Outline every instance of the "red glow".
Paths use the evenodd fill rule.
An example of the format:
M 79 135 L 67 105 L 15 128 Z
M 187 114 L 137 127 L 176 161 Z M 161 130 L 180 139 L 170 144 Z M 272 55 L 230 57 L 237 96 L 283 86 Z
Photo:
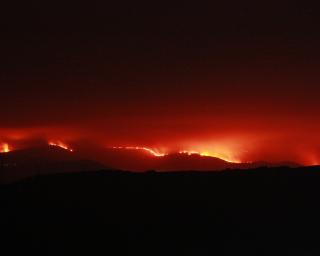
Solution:
M 261 161 L 265 161 L 273 163 L 282 162 L 294 162 L 305 165 L 318 165 L 320 162 L 320 139 L 309 127 L 298 129 L 298 124 L 289 123 L 294 127 L 290 130 L 285 130 L 283 124 L 277 126 L 278 130 L 271 126 L 263 125 L 267 128 L 254 127 L 252 122 L 250 123 L 252 132 L 250 133 L 240 126 L 233 129 L 228 129 L 222 130 L 210 125 L 205 119 L 195 124 L 183 124 L 183 127 L 190 127 L 190 130 L 176 130 L 170 127 L 170 131 L 162 127 L 159 123 L 160 129 L 151 128 L 140 123 L 134 124 L 130 124 L 131 129 L 129 133 L 124 129 L 125 125 L 116 124 L 112 124 L 108 127 L 91 124 L 96 128 L 94 134 L 89 127 L 44 127 L 7 129 L 0 129 L 0 152 L 4 152 L 31 147 L 37 147 L 50 144 L 49 145 L 62 148 L 71 152 L 76 149 L 80 150 L 89 146 L 96 146 L 99 148 L 110 148 L 142 151 L 154 157 L 161 157 L 171 154 L 179 153 L 183 154 L 198 154 L 204 156 L 216 157 L 229 162 L 238 163 L 243 163 Z M 207 123 L 209 127 L 199 127 L 198 123 Z M 114 146 L 116 145 L 126 145 L 124 146 Z
M 213 157 L 218 158 L 231 163 L 240 163 L 240 161 L 235 159 L 231 159 L 224 155 L 218 152 L 200 151 L 193 151 L 183 150 L 178 152 L 181 154 L 185 154 L 190 155 L 195 154 L 208 157 Z
M 51 142 L 53 141 L 49 142 L 49 145 L 52 146 L 59 147 L 63 149 L 67 150 L 71 152 L 73 152 L 73 149 L 72 149 L 66 144 L 60 141 Z
M 232 163 L 239 163 L 241 162 L 235 159 L 231 159 L 221 153 L 217 152 L 202 151 L 186 150 L 182 150 L 178 152 L 172 152 L 170 153 L 175 153 L 191 155 L 194 154 L 203 156 L 219 158 L 225 161 Z M 135 146 L 126 146 L 124 147 L 113 147 L 111 148 L 115 149 L 132 150 L 145 151 L 153 156 L 158 157 L 163 157 L 167 155 L 168 155 L 168 153 L 160 152 L 160 150 L 156 149 L 152 149 L 147 147 Z
M 151 148 L 135 146 L 128 146 L 124 147 L 111 147 L 114 149 L 118 149 L 133 150 L 137 150 L 141 151 L 142 150 L 147 152 L 156 157 L 162 157 L 166 155 L 165 153 L 162 153 L 157 150 L 151 149 Z

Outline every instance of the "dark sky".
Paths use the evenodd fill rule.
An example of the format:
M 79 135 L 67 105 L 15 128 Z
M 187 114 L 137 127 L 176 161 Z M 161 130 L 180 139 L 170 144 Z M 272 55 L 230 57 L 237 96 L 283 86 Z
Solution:
M 0 121 L 0 141 L 25 139 L 42 136 L 70 140 L 94 140 L 106 146 L 121 145 L 135 145 L 162 148 L 168 151 L 180 149 L 221 152 L 243 161 L 266 159 L 274 161 L 289 160 L 311 164 L 320 163 L 320 108 L 318 103 L 320 55 L 319 9 L 315 1 L 223 1 L 214 3 L 195 1 L 189 3 L 173 1 L 121 1 L 101 3 L 73 1 L 64 2 L 50 1 L 11 1 L 1 6 L 0 92 L 1 96 Z

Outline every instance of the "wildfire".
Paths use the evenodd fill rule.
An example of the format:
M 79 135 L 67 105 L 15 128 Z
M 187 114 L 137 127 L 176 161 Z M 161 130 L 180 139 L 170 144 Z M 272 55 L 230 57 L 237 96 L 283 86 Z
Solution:
M 1 143 L 3 144 L 0 144 L 0 153 L 7 153 L 11 151 L 9 144 L 5 143 Z
M 177 153 L 181 154 L 194 155 L 196 155 L 219 158 L 225 161 L 232 163 L 238 163 L 240 162 L 235 159 L 232 159 L 228 157 L 221 154 L 204 151 L 203 152 L 191 150 L 182 150 Z M 116 147 L 111 147 L 114 149 L 134 150 L 140 150 L 145 151 L 156 157 L 163 157 L 169 154 L 164 153 L 158 151 L 160 150 L 152 149 L 147 147 L 135 146 L 129 146 L 123 147 L 120 146 Z
M 53 141 L 49 142 L 49 144 L 50 146 L 59 147 L 63 149 L 67 150 L 71 152 L 73 152 L 73 149 L 72 149 L 67 145 L 64 143 L 60 141 L 52 142 Z
M 240 162 L 235 159 L 232 159 L 219 153 L 215 153 L 204 151 L 203 152 L 190 150 L 183 150 L 178 152 L 180 153 L 178 154 L 183 154 L 192 155 L 196 154 L 197 155 L 209 157 L 213 157 L 221 159 L 227 162 L 234 163 L 238 163 Z
M 161 153 L 156 150 L 151 149 L 151 148 L 135 146 L 134 147 L 132 146 L 129 146 L 125 147 L 113 147 L 113 149 L 118 149 L 135 150 L 142 150 L 147 152 L 156 157 L 162 157 L 166 155 L 165 153 Z

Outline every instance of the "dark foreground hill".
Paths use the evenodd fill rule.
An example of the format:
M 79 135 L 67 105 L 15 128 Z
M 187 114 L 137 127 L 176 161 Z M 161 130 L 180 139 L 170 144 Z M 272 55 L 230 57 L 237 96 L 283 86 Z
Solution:
M 96 147 L 89 147 L 84 150 L 82 149 L 71 151 L 65 149 L 57 146 L 45 146 L 34 148 L 27 148 L 19 150 L 15 150 L 8 153 L 0 153 L 0 184 L 15 182 L 19 180 L 37 175 L 44 175 L 60 173 L 71 173 L 87 171 L 98 171 L 103 169 L 124 170 L 129 170 L 141 172 L 149 170 L 154 170 L 166 172 L 171 171 L 191 170 L 204 171 L 221 171 L 227 169 L 251 169 L 263 166 L 272 167 L 282 166 L 299 167 L 299 164 L 288 162 L 273 163 L 265 162 L 237 163 L 228 162 L 215 157 L 203 156 L 199 154 L 188 154 L 174 153 L 160 157 L 156 157 L 145 150 L 122 150 L 110 148 L 108 149 Z
M 62 174 L 46 176 L 37 176 L 14 184 L 0 186 L 0 197 L 1 203 L 0 222 L 2 239 L 0 249 L 1 255 L 175 255 L 300 255 L 320 255 L 319 235 L 320 231 L 320 167 L 291 169 L 287 168 L 264 168 L 247 171 L 229 171 L 209 173 L 202 172 L 170 173 L 135 173 L 106 171 Z
M 96 161 L 90 160 L 59 147 L 51 146 L 45 146 L 47 147 L 31 148 L 13 151 L 8 153 L 0 153 L 0 184 L 4 183 L 8 183 L 20 180 L 24 178 L 31 177 L 37 175 L 45 175 L 57 173 L 70 173 L 85 171 L 95 171 L 105 169 L 105 166 Z

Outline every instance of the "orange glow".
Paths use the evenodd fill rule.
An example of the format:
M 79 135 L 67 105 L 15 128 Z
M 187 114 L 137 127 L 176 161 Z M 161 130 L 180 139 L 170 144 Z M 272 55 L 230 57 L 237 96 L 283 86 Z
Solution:
M 63 149 L 67 150 L 71 152 L 73 152 L 73 149 L 72 149 L 67 145 L 64 143 L 60 141 L 51 142 L 53 141 L 49 142 L 49 144 L 50 146 L 59 147 Z
M 213 157 L 218 158 L 231 163 L 239 163 L 241 162 L 235 159 L 231 159 L 227 157 L 222 154 L 218 153 L 214 153 L 206 151 L 201 152 L 197 151 L 193 151 L 192 149 L 191 151 L 185 150 L 181 150 L 183 151 L 179 151 L 179 154 L 183 154 L 192 155 L 194 154 L 209 157 Z
M 202 151 L 186 150 L 182 150 L 177 153 L 182 154 L 193 155 L 193 154 L 202 156 L 213 157 L 219 158 L 225 161 L 233 163 L 238 163 L 241 161 L 237 161 L 236 159 L 231 159 L 221 154 L 217 153 L 213 153 L 205 151 L 201 152 Z M 129 146 L 125 147 L 111 147 L 114 149 L 134 150 L 142 150 L 147 152 L 156 157 L 163 157 L 169 154 L 164 153 L 158 151 L 160 150 L 157 150 L 145 147 L 135 146 Z
M 157 151 L 159 150 L 154 150 L 150 148 L 145 147 L 133 146 L 129 146 L 125 147 L 112 147 L 113 149 L 117 149 L 134 150 L 142 150 L 147 152 L 156 157 L 162 157 L 166 155 L 165 153 L 161 153 Z
M 0 147 L 0 153 L 7 153 L 11 151 L 9 144 L 6 143 L 2 143 Z
M 240 161 L 235 159 L 231 159 L 219 153 L 203 152 L 201 152 L 200 155 L 203 156 L 213 157 L 221 159 L 227 162 L 234 163 L 241 163 Z
M 183 150 L 178 152 L 180 153 L 178 154 L 184 154 L 191 155 L 196 154 L 197 155 L 201 155 L 200 152 L 196 151 L 193 151 Z
M 308 164 L 312 166 L 316 166 L 320 165 L 320 161 L 318 159 L 316 155 L 312 155 L 309 157 L 310 159 L 308 162 Z
M 119 145 L 118 149 L 136 150 L 137 153 L 142 153 L 146 156 L 155 157 L 162 157 L 172 154 L 198 155 L 219 158 L 226 161 L 234 163 L 263 162 L 277 163 L 282 162 L 293 162 L 303 165 L 320 165 L 320 138 L 316 133 L 319 127 L 309 128 L 310 132 L 306 134 L 303 130 L 292 131 L 292 129 L 287 131 L 282 130 L 280 123 L 278 132 L 265 130 L 263 127 L 260 131 L 255 131 L 256 127 L 252 127 L 252 134 L 245 130 L 233 131 L 217 131 L 213 128 L 209 131 L 205 128 L 197 129 L 193 132 L 192 125 L 186 132 L 178 130 L 177 132 L 166 130 L 162 131 L 161 127 L 151 135 L 144 128 L 145 134 L 140 134 L 140 131 L 135 132 L 131 135 L 120 130 L 121 138 L 117 137 L 117 132 L 111 132 L 101 131 L 97 127 L 97 132 L 90 131 L 86 128 L 68 127 L 64 129 L 63 127 L 42 127 L 13 129 L 0 127 L 0 153 L 11 152 L 15 150 L 42 147 L 49 144 L 70 151 L 76 152 L 83 154 L 89 153 L 94 155 L 90 148 L 98 150 Z M 292 127 L 298 127 L 297 124 Z M 105 153 L 99 151 L 102 155 Z

